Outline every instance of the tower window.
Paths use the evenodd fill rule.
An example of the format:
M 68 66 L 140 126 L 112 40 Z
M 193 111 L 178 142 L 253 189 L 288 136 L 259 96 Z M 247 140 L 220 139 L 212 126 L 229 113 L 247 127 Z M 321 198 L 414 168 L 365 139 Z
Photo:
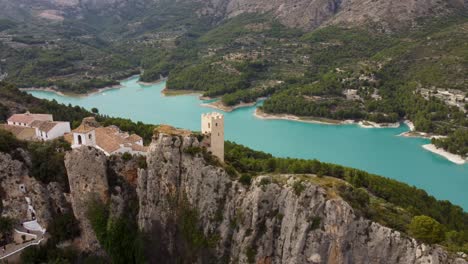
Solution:
M 90 133 L 89 135 L 89 139 L 92 139 L 92 135 Z
M 210 123 L 208 123 L 208 128 L 210 128 Z
M 82 144 L 82 140 L 81 135 L 78 135 L 77 137 L 78 141 L 78 145 L 81 145 Z
M 218 123 L 215 123 L 216 126 L 218 126 Z

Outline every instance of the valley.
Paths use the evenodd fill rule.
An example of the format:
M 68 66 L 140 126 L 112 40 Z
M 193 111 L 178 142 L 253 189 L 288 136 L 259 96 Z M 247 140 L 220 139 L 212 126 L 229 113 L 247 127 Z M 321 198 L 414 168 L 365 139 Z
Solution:
M 257 264 L 282 263 L 430 263 L 465 264 L 468 260 L 468 163 L 468 8 L 466 0 L 35 0 L 0 0 L 0 191 L 0 262 L 14 263 L 228 263 Z
M 287 114 L 307 118 L 321 118 L 341 121 L 349 119 L 370 121 L 380 123 L 392 123 L 408 119 L 414 123 L 417 131 L 449 137 L 432 142 L 455 154 L 466 157 L 468 149 L 466 106 L 466 57 L 468 31 L 466 14 L 463 10 L 439 7 L 441 17 L 430 21 L 422 18 L 413 27 L 403 23 L 397 28 L 378 28 L 369 22 L 353 21 L 350 26 L 327 19 L 314 26 L 291 26 L 280 13 L 261 12 L 257 15 L 245 10 L 239 12 L 231 10 L 233 4 L 221 4 L 207 7 L 190 1 L 174 3 L 143 1 L 140 8 L 112 7 L 119 11 L 112 15 L 95 15 L 96 10 L 83 11 L 81 7 L 73 5 L 60 11 L 71 16 L 61 22 L 33 17 L 26 24 L 22 21 L 3 20 L 0 69 L 5 72 L 2 78 L 21 87 L 47 87 L 64 92 L 81 94 L 117 84 L 122 79 L 140 73 L 142 82 L 151 82 L 168 77 L 167 91 L 198 91 L 207 97 L 221 98 L 222 107 L 231 107 L 240 104 L 250 104 L 260 98 L 268 97 L 261 110 L 269 114 Z M 442 90 L 452 90 L 459 94 L 455 102 L 427 94 Z M 413 17 L 397 18 L 408 22 Z M 220 6 L 227 9 L 226 13 L 219 11 Z M 206 12 L 193 13 L 193 9 Z M 126 23 L 123 13 L 131 23 Z

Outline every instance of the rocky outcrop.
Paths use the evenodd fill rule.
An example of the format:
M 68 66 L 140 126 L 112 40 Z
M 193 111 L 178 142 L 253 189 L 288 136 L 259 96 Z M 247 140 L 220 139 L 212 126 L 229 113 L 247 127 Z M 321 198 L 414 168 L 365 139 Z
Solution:
M 462 1 L 448 1 L 426 0 L 422 1 L 416 0 L 319 0 L 312 1 L 308 0 L 258 0 L 254 1 L 246 0 L 229 0 L 225 7 L 226 14 L 230 17 L 243 13 L 249 13 L 256 12 L 261 13 L 270 12 L 286 25 L 293 27 L 299 27 L 307 29 L 311 29 L 316 28 L 322 25 L 338 24 L 353 25 L 359 25 L 367 23 L 378 23 L 385 27 L 401 27 L 403 23 L 410 24 L 419 18 L 445 15 L 457 9 L 460 10 L 467 8 L 467 4 Z
M 66 201 L 62 187 L 57 182 L 52 182 L 48 184 L 44 184 L 29 175 L 29 171 L 28 164 L 30 164 L 29 158 L 24 150 L 19 149 L 16 151 L 23 161 L 15 160 L 8 154 L 0 153 L 0 196 L 1 200 L 0 213 L 1 217 L 8 217 L 14 219 L 17 224 L 33 220 L 33 215 L 28 210 L 27 196 L 31 200 L 31 204 L 35 212 L 34 216 L 42 227 L 46 229 L 50 225 L 53 220 L 54 215 L 70 210 L 70 206 Z
M 450 0 L 446 1 L 428 0 L 298 0 L 180 0 L 180 4 L 189 3 L 197 7 L 194 11 L 201 16 L 209 16 L 219 18 L 229 18 L 245 13 L 268 13 L 273 15 L 284 24 L 291 27 L 298 27 L 306 29 L 313 29 L 323 25 L 337 24 L 358 25 L 369 23 L 377 23 L 386 28 L 400 27 L 404 25 L 412 25 L 418 18 L 440 16 L 459 11 L 467 10 L 468 4 L 466 0 Z M 161 0 L 104 0 L 100 1 L 92 0 L 19 0 L 15 1 L 5 0 L 0 0 L 0 14 L 15 20 L 26 20 L 31 17 L 37 17 L 54 21 L 60 21 L 67 17 L 83 18 L 89 11 L 94 15 L 98 14 L 104 16 L 111 15 L 123 21 L 129 13 L 136 17 L 140 10 L 144 10 L 160 8 L 167 4 Z
M 69 206 L 64 196 L 62 188 L 58 183 L 52 182 L 47 185 L 40 182 L 34 178 L 29 176 L 29 170 L 27 165 L 22 161 L 12 159 L 10 154 L 0 153 L 0 193 L 1 203 L 0 210 L 1 216 L 14 219 L 17 224 L 33 220 L 33 215 L 28 210 L 28 204 L 26 198 L 27 197 L 31 200 L 31 204 L 35 212 L 34 216 L 42 227 L 46 229 L 52 221 L 55 214 L 69 210 Z M 30 161 L 25 155 L 24 151 L 18 150 L 26 161 L 26 164 Z
M 88 219 L 87 214 L 88 207 L 91 199 L 98 199 L 104 203 L 109 202 L 109 190 L 107 174 L 107 159 L 104 153 L 92 147 L 82 147 L 67 153 L 65 159 L 65 164 L 68 174 L 72 207 L 76 218 L 80 222 L 81 234 L 81 250 L 96 253 L 102 253 L 102 249 L 99 243 Z
M 208 164 L 205 160 L 204 155 L 195 151 L 200 144 L 196 137 L 184 134 L 158 133 L 152 143 L 147 158 L 148 166 L 146 170 L 139 170 L 137 191 L 139 198 L 138 224 L 145 233 L 157 236 L 158 243 L 153 244 L 154 250 L 161 259 L 175 259 L 188 252 L 196 252 L 200 254 L 190 255 L 194 262 L 203 263 L 209 259 L 214 262 L 235 263 L 468 263 L 461 259 L 454 259 L 439 247 L 423 245 L 399 232 L 357 216 L 349 205 L 326 187 L 322 186 L 315 176 L 301 177 L 301 188 L 297 188 L 298 176 L 292 175 L 269 175 L 257 177 L 250 187 L 246 187 L 236 181 L 231 180 L 222 168 Z M 206 252 L 197 252 L 199 244 L 211 248 Z M 203 238 L 193 230 L 202 230 Z

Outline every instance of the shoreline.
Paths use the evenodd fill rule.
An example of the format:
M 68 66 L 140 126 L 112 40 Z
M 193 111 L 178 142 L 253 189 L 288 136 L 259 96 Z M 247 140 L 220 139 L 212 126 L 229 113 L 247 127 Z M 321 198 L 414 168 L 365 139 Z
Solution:
M 299 122 L 308 123 L 328 125 L 349 125 L 356 124 L 363 128 L 396 128 L 400 127 L 400 122 L 394 123 L 385 123 L 379 124 L 374 122 L 368 121 L 344 120 L 341 121 L 323 118 L 302 118 L 294 115 L 286 114 L 268 114 L 257 108 L 254 113 L 254 115 L 256 118 L 268 120 L 282 120 L 295 121 Z
M 218 100 L 213 102 L 200 104 L 200 106 L 211 108 L 218 110 L 220 110 L 226 112 L 231 112 L 238 109 L 246 107 L 251 107 L 255 106 L 258 102 L 267 99 L 264 97 L 260 97 L 262 98 L 257 98 L 257 100 L 253 102 L 247 103 L 241 103 L 231 106 L 227 106 L 223 104 L 221 100 Z M 204 99 L 199 98 L 202 100 L 207 100 L 205 96 Z M 213 98 L 210 99 L 213 100 Z
M 418 138 L 429 139 L 429 140 L 433 138 L 439 139 L 440 138 L 447 138 L 447 136 L 439 135 L 423 132 L 421 132 L 413 130 L 414 131 L 407 131 L 400 134 L 397 136 L 412 138 Z
M 330 122 L 327 120 L 310 120 L 301 118 L 297 116 L 285 114 L 275 115 L 265 113 L 261 110 L 257 108 L 254 113 L 254 115 L 256 118 L 268 120 L 286 120 L 307 123 L 330 125 L 341 125 L 358 124 L 362 128 L 397 128 L 401 125 L 399 123 L 390 124 L 378 124 L 373 122 L 365 121 L 361 121 L 357 122 L 353 120 L 347 120 L 334 122 Z M 449 152 L 432 144 L 426 144 L 421 146 L 426 150 L 443 157 L 448 160 L 458 165 L 463 165 L 468 162 L 468 158 L 464 159 L 462 156 L 455 154 Z M 409 127 L 410 131 L 407 131 L 400 134 L 398 136 L 430 139 L 435 138 L 446 138 L 446 136 L 439 135 L 435 135 L 427 133 L 415 131 L 415 127 L 413 123 L 407 119 L 403 123 L 404 123 Z
M 307 123 L 330 125 L 355 124 L 354 120 L 336 121 L 337 122 L 330 120 L 308 119 L 304 119 L 294 115 L 286 114 L 268 114 L 264 112 L 258 108 L 257 107 L 253 115 L 257 118 L 267 120 L 284 120 L 301 122 L 306 123 Z
M 156 81 L 150 82 L 137 81 L 137 83 L 145 86 L 148 86 L 161 83 L 162 82 L 167 81 L 168 78 L 163 78 Z M 132 76 L 131 78 L 132 78 L 136 76 Z M 135 75 L 138 76 L 140 75 Z
M 114 85 L 112 86 L 95 89 L 89 92 L 82 94 L 75 93 L 71 92 L 65 92 L 58 90 L 54 87 L 37 87 L 23 88 L 19 88 L 20 91 L 25 91 L 23 92 L 32 91 L 40 91 L 51 92 L 56 94 L 60 96 L 81 97 L 86 97 L 105 92 L 105 91 L 123 88 L 123 86 L 119 84 L 118 85 Z
M 468 161 L 459 155 L 451 153 L 441 148 L 437 148 L 435 145 L 431 144 L 426 144 L 422 146 L 425 150 L 426 150 L 443 157 L 448 160 L 456 164 L 461 165 L 465 164 Z
M 181 96 L 188 95 L 201 96 L 201 92 L 200 91 L 190 90 L 170 90 L 166 88 L 168 87 L 164 87 L 161 91 L 161 94 L 164 96 Z
M 119 83 L 111 86 L 108 86 L 100 88 L 95 88 L 85 93 L 80 94 L 82 93 L 67 92 L 61 91 L 54 86 L 44 87 L 33 87 L 17 88 L 21 91 L 40 91 L 51 92 L 61 96 L 80 97 L 85 97 L 93 95 L 104 92 L 110 90 L 123 88 L 124 87 L 121 83 L 122 82 L 127 81 L 131 79 L 136 78 L 140 75 L 139 74 L 135 74 L 133 75 L 118 81 Z
M 362 128 L 398 128 L 402 125 L 401 124 L 400 122 L 390 123 L 377 123 L 370 121 L 360 121 L 356 123 Z M 354 122 L 356 122 L 355 120 Z

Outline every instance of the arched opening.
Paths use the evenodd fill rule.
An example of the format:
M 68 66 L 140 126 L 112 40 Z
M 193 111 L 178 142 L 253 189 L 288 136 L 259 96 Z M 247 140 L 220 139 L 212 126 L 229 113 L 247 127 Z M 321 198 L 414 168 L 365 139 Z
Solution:
M 81 145 L 82 143 L 82 139 L 81 135 L 79 135 L 77 136 L 78 140 L 78 145 Z
M 90 135 L 88 136 L 91 141 L 92 138 L 92 134 L 88 134 Z

